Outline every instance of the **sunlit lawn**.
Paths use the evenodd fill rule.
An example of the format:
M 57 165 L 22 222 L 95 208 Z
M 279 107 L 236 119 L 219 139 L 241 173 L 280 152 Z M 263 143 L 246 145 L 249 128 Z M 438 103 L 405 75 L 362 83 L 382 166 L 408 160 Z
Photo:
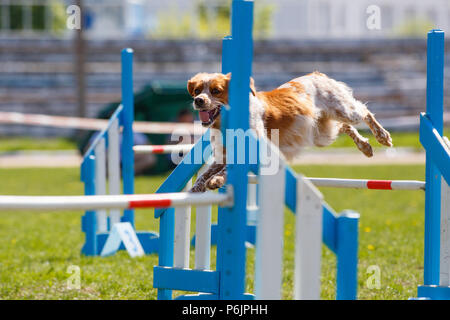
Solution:
M 156 290 L 152 288 L 152 269 L 158 260 L 156 255 L 132 259 L 124 252 L 108 258 L 86 257 L 80 255 L 83 238 L 80 225 L 81 212 L 33 212 L 0 212 L 0 238 L 2 242 L 0 249 L 0 299 L 156 299 Z M 416 286 L 422 282 L 423 228 L 423 216 L 424 196 L 421 191 L 387 191 L 322 189 L 326 200 L 336 211 L 352 209 L 360 213 L 359 287 L 358 292 L 359 299 L 406 299 L 416 295 Z M 0 194 L 45 195 L 74 195 L 83 193 L 77 169 L 0 169 Z M 424 179 L 424 166 L 374 166 L 370 167 L 332 166 L 304 166 L 295 168 L 308 176 L 327 177 L 398 179 Z M 292 299 L 293 277 L 294 216 L 286 210 L 284 278 L 283 291 L 284 298 Z M 330 251 L 324 248 L 323 253 L 322 284 L 322 296 L 326 299 L 334 298 L 335 288 L 334 284 L 335 260 Z M 158 226 L 150 210 L 137 211 L 137 229 L 142 230 L 157 230 Z M 153 192 L 165 177 L 138 177 L 136 183 L 136 190 L 140 193 Z M 370 274 L 366 273 L 368 266 L 377 265 L 381 272 L 381 289 L 367 289 L 366 282 Z M 81 268 L 81 289 L 68 289 L 67 282 L 69 277 L 68 268 L 71 264 Z M 253 290 L 252 276 L 254 249 L 248 249 L 248 292 Z M 212 266 L 216 265 L 213 251 Z M 192 233 L 196 219 L 192 219 Z

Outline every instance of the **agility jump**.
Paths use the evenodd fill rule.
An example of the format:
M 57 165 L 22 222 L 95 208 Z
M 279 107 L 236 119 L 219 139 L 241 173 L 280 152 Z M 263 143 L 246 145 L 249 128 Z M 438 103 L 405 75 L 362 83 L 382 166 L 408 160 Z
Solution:
M 161 219 L 161 238 L 160 267 L 155 267 L 154 286 L 158 288 L 158 297 L 165 300 L 172 297 L 172 289 L 205 292 L 201 294 L 177 297 L 181 299 L 211 299 L 230 298 L 243 299 L 252 297 L 245 293 L 245 245 L 248 223 L 256 223 L 256 242 L 257 258 L 255 264 L 255 298 L 280 298 L 280 287 L 282 235 L 280 231 L 283 201 L 299 218 L 301 214 L 296 207 L 302 195 L 295 196 L 302 184 L 308 187 L 308 180 L 296 175 L 288 168 L 279 170 L 278 178 L 257 175 L 258 168 L 229 166 L 228 184 L 241 187 L 236 194 L 246 198 L 248 180 L 260 182 L 258 203 L 252 202 L 247 208 L 247 215 L 239 216 L 239 212 L 219 208 L 217 271 L 204 273 L 200 270 L 189 270 L 188 265 L 173 267 L 174 242 L 173 227 L 174 212 L 162 209 L 156 211 L 156 217 Z M 450 213 L 450 194 L 448 186 L 450 179 L 450 152 L 446 141 L 442 136 L 442 114 L 443 32 L 435 30 L 428 35 L 428 59 L 427 114 L 421 114 L 421 141 L 427 151 L 427 169 L 426 182 L 416 181 L 407 181 L 323 179 L 311 178 L 311 182 L 329 187 L 344 187 L 389 190 L 426 190 L 425 268 L 425 286 L 419 287 L 418 297 L 432 299 L 450 299 L 449 278 L 450 273 L 448 224 Z M 251 45 L 246 44 L 241 34 L 237 36 L 233 34 L 233 38 L 226 38 L 223 43 L 223 63 L 227 66 L 226 54 L 231 52 L 230 43 L 234 46 L 234 52 L 239 52 L 240 62 L 231 63 L 231 68 L 223 67 L 223 74 L 232 71 L 231 87 L 235 81 L 248 88 L 249 68 L 242 70 L 236 67 L 251 66 Z M 183 161 L 160 187 L 159 192 L 182 189 L 198 167 L 184 167 Z M 230 98 L 231 109 L 224 112 L 228 128 L 248 128 L 233 110 L 243 111 L 240 101 L 248 107 L 248 91 L 238 98 L 238 88 L 234 88 L 235 95 Z M 346 227 L 346 232 L 338 242 L 337 248 L 347 245 L 351 248 L 357 248 L 357 214 L 351 213 L 338 218 L 348 218 L 348 225 L 356 225 L 356 236 Z M 340 259 L 338 254 L 337 298 L 356 299 L 356 288 L 353 281 L 342 282 L 339 276 Z M 317 277 L 313 277 L 305 290 L 308 294 L 302 295 L 300 271 L 296 271 L 295 297 L 317 298 Z M 323 241 L 327 244 L 330 234 L 336 238 L 339 222 L 332 228 L 326 223 L 330 221 L 328 206 L 320 205 L 323 209 L 322 234 Z M 357 255 L 349 249 L 345 266 L 346 272 L 353 272 Z M 245 10 L 239 1 L 233 1 L 233 18 L 241 16 Z M 316 199 L 316 208 L 320 200 L 320 194 L 309 185 L 310 199 Z M 317 253 L 321 251 L 316 248 L 308 260 L 317 269 Z M 247 27 L 244 22 L 238 27 L 232 19 L 232 31 L 238 31 Z M 310 221 L 316 221 L 309 227 L 317 233 L 319 224 L 316 219 L 309 217 Z M 253 170 L 257 178 L 247 179 L 247 171 Z M 305 231 L 297 218 L 297 232 Z M 279 190 L 273 190 L 273 186 L 285 186 L 284 193 Z M 302 269 L 300 260 L 296 254 L 296 268 Z M 248 221 L 254 215 L 255 208 L 259 208 L 255 221 Z M 233 262 L 228 262 L 228 254 L 233 254 Z M 313 234 L 307 240 L 316 243 Z M 441 191 L 441 173 L 444 178 Z M 309 213 L 313 216 L 314 209 L 310 208 Z M 347 290 L 339 291 L 345 285 Z M 248 16 L 243 21 L 251 21 Z M 435 120 L 438 128 L 433 126 Z M 302 245 L 297 241 L 296 246 Z

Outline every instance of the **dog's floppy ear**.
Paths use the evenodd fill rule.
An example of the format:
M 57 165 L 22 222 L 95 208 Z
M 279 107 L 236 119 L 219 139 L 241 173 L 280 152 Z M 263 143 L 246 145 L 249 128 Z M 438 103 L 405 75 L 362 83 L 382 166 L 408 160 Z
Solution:
M 256 89 L 254 84 L 254 80 L 251 76 L 250 79 L 250 90 L 254 97 L 255 95 L 256 97 Z M 231 73 L 229 73 L 225 75 L 229 81 L 231 78 Z
M 256 97 L 256 89 L 254 84 L 254 80 L 251 76 L 250 79 L 250 90 L 254 97 L 255 95 Z
M 227 89 L 225 90 L 229 90 L 229 88 L 231 77 L 231 72 L 230 72 L 226 74 L 225 73 L 226 87 Z
M 187 85 L 187 89 L 190 95 L 193 96 L 194 96 L 194 91 L 193 93 L 194 89 L 195 83 L 191 78 L 189 81 L 188 79 Z
M 231 72 L 228 73 L 224 75 L 225 77 L 226 82 L 224 83 L 226 83 L 226 87 L 228 88 L 230 83 L 231 77 Z

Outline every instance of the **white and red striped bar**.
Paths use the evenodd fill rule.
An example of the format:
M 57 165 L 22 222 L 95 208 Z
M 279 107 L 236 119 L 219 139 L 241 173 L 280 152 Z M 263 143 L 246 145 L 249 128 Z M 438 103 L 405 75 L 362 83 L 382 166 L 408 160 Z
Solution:
M 386 190 L 416 190 L 425 189 L 425 182 L 421 181 L 411 180 L 376 180 L 354 179 L 323 178 L 305 178 L 310 181 L 317 187 L 349 188 L 363 189 Z
M 170 154 L 174 152 L 179 152 L 186 153 L 190 151 L 193 147 L 195 145 L 191 144 L 178 144 L 176 145 L 137 145 L 133 147 L 134 152 L 137 154 Z
M 232 196 L 230 192 L 226 193 L 214 193 L 212 192 L 198 193 L 181 192 L 179 193 L 145 194 L 139 195 L 104 195 L 82 196 L 0 196 L 0 210 L 88 210 L 111 209 L 128 209 L 151 208 L 180 207 L 184 206 L 217 204 L 224 206 L 231 205 L 232 201 Z
M 56 116 L 51 116 L 40 114 L 28 114 L 12 112 L 0 112 L 0 123 L 11 124 L 30 125 L 65 128 L 71 128 L 85 130 L 103 130 L 108 125 L 108 120 L 87 118 Z M 155 122 L 133 122 L 133 131 L 138 132 L 152 134 L 171 134 L 175 131 L 181 131 L 195 135 L 201 135 L 207 130 L 199 124 L 183 123 Z
M 327 178 L 317 178 L 305 177 L 305 179 L 310 181 L 317 187 L 347 188 L 363 189 L 384 190 L 425 190 L 425 182 L 421 181 L 413 180 L 378 180 L 356 179 Z M 256 175 L 250 174 L 249 177 L 249 183 L 256 184 L 258 183 L 258 179 Z

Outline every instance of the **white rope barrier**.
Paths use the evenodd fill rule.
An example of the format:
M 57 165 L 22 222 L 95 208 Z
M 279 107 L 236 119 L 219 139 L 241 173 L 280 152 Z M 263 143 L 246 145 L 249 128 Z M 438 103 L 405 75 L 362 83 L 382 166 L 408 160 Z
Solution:
M 56 116 L 51 116 L 40 114 L 28 114 L 12 112 L 0 112 L 0 123 L 9 124 L 31 125 L 51 127 L 55 127 L 72 129 L 93 130 L 102 130 L 107 127 L 108 120 L 87 118 Z M 185 132 L 186 134 L 201 135 L 207 130 L 198 124 L 186 123 L 153 122 L 152 122 L 133 122 L 133 131 L 150 134 L 171 134 L 174 132 Z

